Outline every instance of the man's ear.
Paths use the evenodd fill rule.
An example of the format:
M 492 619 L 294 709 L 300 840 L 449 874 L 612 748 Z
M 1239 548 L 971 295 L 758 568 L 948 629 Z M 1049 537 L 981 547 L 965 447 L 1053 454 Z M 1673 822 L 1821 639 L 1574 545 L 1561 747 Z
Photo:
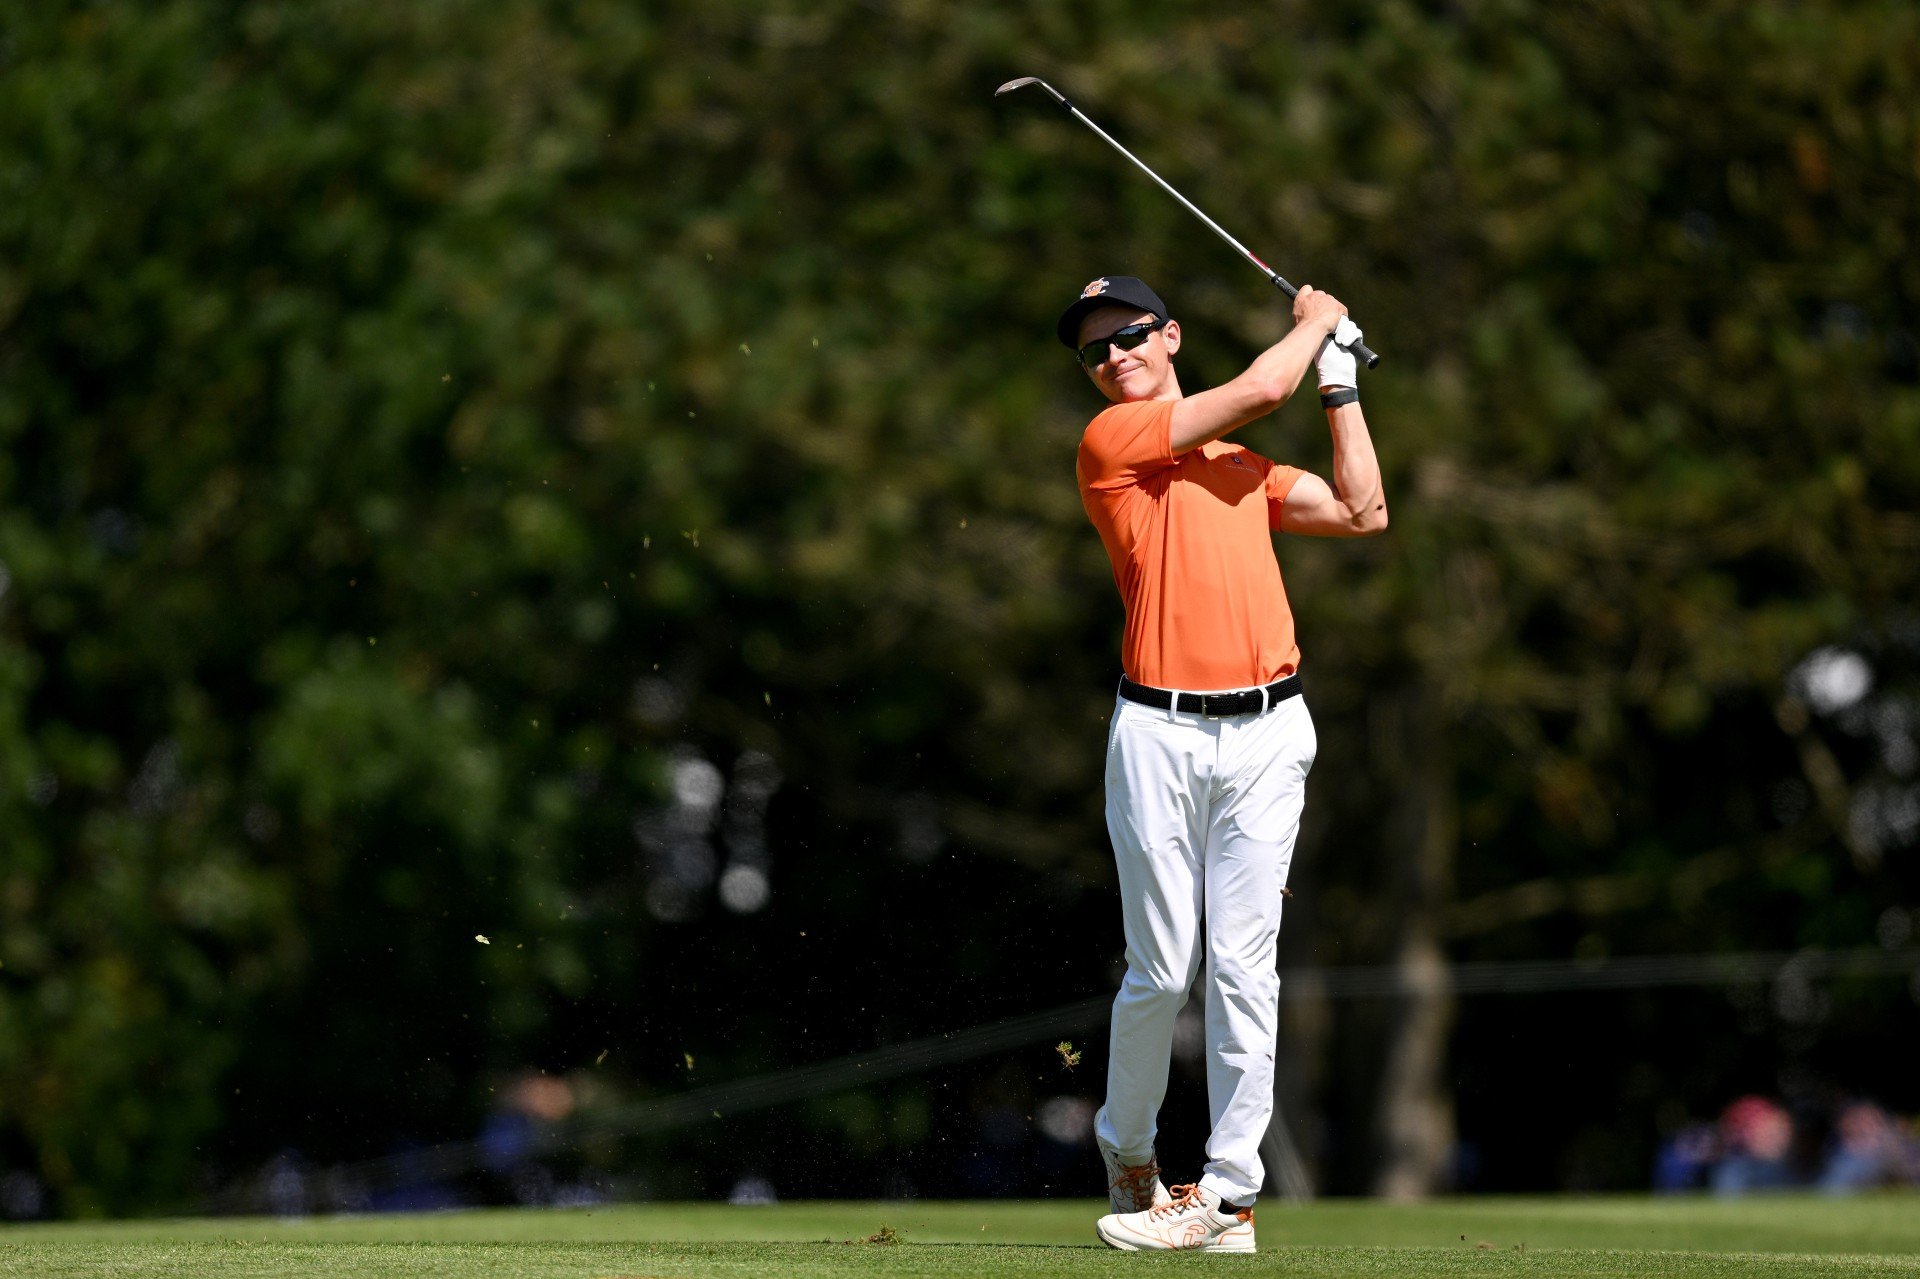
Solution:
M 1181 339 L 1181 332 L 1178 322 L 1170 319 L 1161 331 L 1170 357 L 1178 351 Z

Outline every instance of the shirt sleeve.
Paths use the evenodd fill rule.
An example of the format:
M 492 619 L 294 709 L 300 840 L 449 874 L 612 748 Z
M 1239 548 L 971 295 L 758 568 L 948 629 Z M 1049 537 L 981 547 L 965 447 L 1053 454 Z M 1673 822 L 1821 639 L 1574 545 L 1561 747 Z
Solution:
M 1078 471 L 1083 488 L 1106 489 L 1136 484 L 1147 475 L 1176 464 L 1171 452 L 1171 418 L 1173 407 L 1171 401 L 1141 401 L 1116 405 L 1102 412 L 1086 429 L 1078 451 Z
M 1266 466 L 1265 486 L 1268 506 L 1268 522 L 1271 530 L 1281 530 L 1283 507 L 1288 496 L 1303 473 L 1301 469 L 1260 458 L 1260 462 Z

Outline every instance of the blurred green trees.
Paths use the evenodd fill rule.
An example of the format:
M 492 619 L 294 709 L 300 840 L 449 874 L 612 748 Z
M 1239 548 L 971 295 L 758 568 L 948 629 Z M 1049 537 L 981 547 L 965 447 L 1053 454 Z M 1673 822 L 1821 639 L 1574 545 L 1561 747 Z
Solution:
M 612 1041 L 626 1087 L 669 1087 L 680 1041 L 718 1018 L 736 1069 L 793 1061 L 794 1008 L 810 1008 L 812 1055 L 1098 990 L 1117 942 L 1099 807 L 1101 721 L 1115 674 L 1119 606 L 1072 486 L 1072 445 L 1096 403 L 1050 338 L 1051 317 L 1087 277 L 1124 270 L 1156 281 L 1189 327 L 1188 385 L 1223 379 L 1286 326 L 1283 303 L 1160 193 L 1054 111 L 988 94 L 1012 74 L 1045 75 L 1284 272 L 1344 296 L 1387 360 L 1366 387 L 1396 520 L 1377 543 L 1281 546 L 1324 741 L 1287 953 L 1326 962 L 1864 943 L 1917 898 L 1912 750 L 1920 555 L 1919 19 L 1908 5 L 1280 5 L 1220 16 L 1076 6 L 219 3 L 8 5 L 0 35 L 0 1161 L 40 1169 L 70 1212 L 156 1205 L 285 1144 L 363 1153 L 396 1132 L 465 1132 L 490 1071 L 587 1060 Z M 1322 1160 L 1330 1184 L 1417 1192 L 1443 1176 L 1455 1078 L 1497 1095 L 1504 1076 L 1447 1038 L 1454 1011 L 1437 997 L 1298 1027 L 1303 1057 L 1362 1061 L 1296 1099 L 1348 1124 Z M 1875 701 L 1830 699 L 1789 674 L 1823 646 L 1871 659 Z M 1300 404 L 1245 433 L 1260 452 L 1324 468 L 1319 415 Z M 719 862 L 772 875 L 770 907 L 718 905 Z M 1657 1009 L 1621 1028 L 1626 1053 L 1673 1037 Z M 1594 1109 L 1653 1105 L 1627 1082 Z M 1739 1071 L 1690 1081 L 1706 1105 Z

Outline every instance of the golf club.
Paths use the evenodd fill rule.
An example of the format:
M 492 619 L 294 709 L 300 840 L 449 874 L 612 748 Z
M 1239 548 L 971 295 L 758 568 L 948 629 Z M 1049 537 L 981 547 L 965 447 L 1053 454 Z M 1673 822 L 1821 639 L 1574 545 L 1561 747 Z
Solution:
M 1071 114 L 1137 167 L 1258 269 L 1290 299 L 1297 295 L 1298 289 L 1277 273 L 1072 104 L 1065 96 L 1037 77 L 1022 77 L 1004 83 L 994 92 L 996 97 L 1029 85 L 1037 85 Z M 1381 357 L 1357 340 L 1348 349 L 1370 370 L 1377 365 Z

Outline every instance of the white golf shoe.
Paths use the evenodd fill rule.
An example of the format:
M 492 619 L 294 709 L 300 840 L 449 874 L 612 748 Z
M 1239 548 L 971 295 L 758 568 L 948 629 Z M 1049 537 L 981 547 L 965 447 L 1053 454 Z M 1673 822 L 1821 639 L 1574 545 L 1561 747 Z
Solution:
M 1176 1186 L 1168 1203 L 1142 1211 L 1110 1215 L 1100 1219 L 1095 1229 L 1102 1241 L 1112 1248 L 1130 1251 L 1161 1250 L 1245 1253 L 1256 1252 L 1252 1207 L 1229 1213 L 1220 1211 L 1217 1195 L 1197 1185 Z
M 1110 1193 L 1110 1203 L 1114 1214 L 1125 1214 L 1148 1210 L 1171 1202 L 1171 1196 L 1160 1179 L 1157 1161 L 1150 1157 L 1145 1163 L 1134 1165 L 1124 1163 L 1112 1149 L 1096 1138 L 1105 1167 Z

